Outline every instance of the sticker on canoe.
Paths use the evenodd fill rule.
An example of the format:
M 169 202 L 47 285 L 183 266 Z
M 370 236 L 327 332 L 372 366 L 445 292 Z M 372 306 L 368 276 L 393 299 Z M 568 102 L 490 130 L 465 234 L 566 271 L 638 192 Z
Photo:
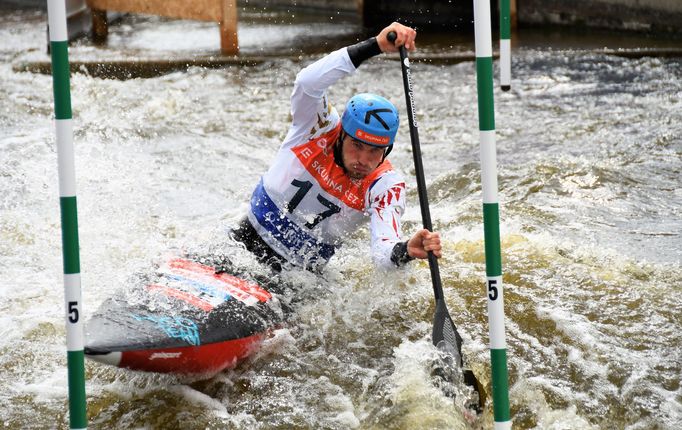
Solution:
M 142 316 L 133 314 L 132 316 L 137 320 L 140 321 L 146 320 L 155 323 L 159 328 L 165 332 L 168 337 L 182 340 L 194 346 L 200 345 L 200 339 L 198 327 L 193 321 L 182 317 L 166 317 Z
M 198 308 L 208 312 L 220 304 L 233 298 L 249 306 L 255 305 L 259 302 L 266 302 L 271 298 L 271 294 L 256 284 L 226 273 L 215 273 L 214 268 L 190 260 L 179 258 L 173 258 L 160 267 L 158 273 L 162 276 L 158 283 L 146 285 L 148 290 L 153 291 L 182 300 Z
M 150 355 L 149 360 L 162 359 L 177 359 L 181 357 L 182 353 L 180 352 L 155 352 Z

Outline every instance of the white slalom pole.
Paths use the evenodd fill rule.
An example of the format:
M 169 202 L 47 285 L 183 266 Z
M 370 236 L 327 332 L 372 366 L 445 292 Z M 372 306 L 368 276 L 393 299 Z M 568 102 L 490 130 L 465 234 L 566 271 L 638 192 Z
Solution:
M 63 257 L 67 344 L 68 381 L 69 389 L 69 416 L 71 429 L 87 429 L 87 422 L 84 365 L 84 339 L 82 322 L 80 265 L 74 159 L 72 114 L 71 105 L 68 51 L 68 39 L 65 0 L 48 0 L 48 16 L 53 82 L 58 163 Z
M 475 43 L 481 161 L 485 251 L 488 305 L 493 405 L 495 430 L 511 430 L 511 421 L 508 392 L 508 380 L 504 316 L 504 308 L 499 226 L 499 212 L 496 155 L 493 85 L 493 67 L 490 4 L 488 0 L 474 0 Z

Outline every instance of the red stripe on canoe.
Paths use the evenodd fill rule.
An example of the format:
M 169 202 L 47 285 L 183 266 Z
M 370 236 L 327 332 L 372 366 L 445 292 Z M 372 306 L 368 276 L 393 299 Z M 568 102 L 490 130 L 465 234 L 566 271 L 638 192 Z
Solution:
M 257 349 L 265 336 L 265 333 L 259 333 L 246 337 L 227 341 L 196 346 L 173 348 L 132 351 L 123 351 L 119 366 L 135 370 L 163 373 L 196 374 L 215 374 L 227 368 L 233 367 Z
M 251 297 L 255 297 L 258 301 L 265 302 L 271 298 L 271 294 L 266 290 L 255 284 L 226 273 L 215 273 L 214 267 L 206 266 L 189 260 L 178 258 L 168 261 L 168 267 L 175 273 L 197 281 L 203 282 L 210 281 L 211 285 L 218 286 L 227 291 L 236 298 L 243 301 Z

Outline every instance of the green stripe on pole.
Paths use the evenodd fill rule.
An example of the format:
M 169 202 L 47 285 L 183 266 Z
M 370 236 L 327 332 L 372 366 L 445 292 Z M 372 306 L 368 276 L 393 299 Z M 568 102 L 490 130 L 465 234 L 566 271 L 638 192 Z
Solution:
M 70 428 L 87 428 L 87 419 L 86 410 L 83 406 L 86 402 L 84 365 L 84 353 L 82 349 L 79 351 L 67 351 L 67 355 L 69 386 L 69 398 Z
M 484 131 L 495 130 L 493 96 L 493 69 L 492 67 L 493 61 L 492 57 L 478 57 L 476 60 L 477 84 L 479 117 L 479 130 Z
M 62 236 L 63 254 L 64 274 L 73 274 L 80 273 L 79 248 L 77 209 L 77 203 L 75 195 L 70 197 L 60 197 L 60 203 L 62 226 Z
M 507 360 L 506 349 L 490 349 L 491 360 L 492 380 L 493 409 L 495 422 L 501 422 L 510 421 L 510 412 L 508 392 L 507 365 Z
M 55 108 L 55 115 L 56 119 L 71 119 L 72 115 L 70 91 L 70 76 L 68 54 L 68 41 L 60 41 L 58 42 L 51 42 L 52 73 L 53 77 L 53 84 Z
M 487 276 L 499 276 L 502 274 L 501 255 L 499 219 L 499 207 L 498 203 L 483 203 L 484 232 L 486 271 Z
M 510 39 L 510 30 L 511 26 L 510 19 L 510 0 L 500 0 L 500 39 Z

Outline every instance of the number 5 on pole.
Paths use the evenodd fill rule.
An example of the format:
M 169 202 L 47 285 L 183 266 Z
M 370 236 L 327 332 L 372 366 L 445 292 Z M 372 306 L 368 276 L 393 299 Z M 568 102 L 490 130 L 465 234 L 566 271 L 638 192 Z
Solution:
M 74 324 L 78 322 L 79 320 L 78 302 L 76 301 L 72 301 L 68 302 L 68 311 L 67 309 L 68 316 L 68 320 L 69 322 Z
M 498 293 L 497 280 L 493 279 L 488 281 L 488 296 L 491 302 L 492 301 L 496 301 L 498 297 Z

